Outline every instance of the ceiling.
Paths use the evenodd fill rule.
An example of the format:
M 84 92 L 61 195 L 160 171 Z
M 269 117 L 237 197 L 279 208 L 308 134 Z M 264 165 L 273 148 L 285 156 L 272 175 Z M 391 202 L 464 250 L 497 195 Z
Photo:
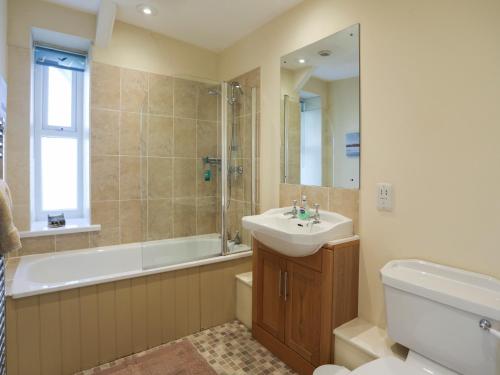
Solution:
M 330 81 L 354 77 L 359 75 L 359 25 L 354 25 L 335 34 L 293 52 L 281 58 L 281 66 L 286 69 L 293 70 L 303 69 L 309 67 L 313 68 L 312 76 L 325 81 Z M 320 56 L 318 52 L 322 50 L 327 50 L 331 51 L 331 55 L 327 57 Z M 304 59 L 305 63 L 299 63 L 299 59 Z
M 303 1 L 304 0 L 113 0 L 118 6 L 117 19 L 121 21 L 141 27 L 202 47 L 215 51 L 221 51 L 274 18 Z M 53 3 L 87 12 L 96 14 L 99 8 L 100 0 L 44 0 Z M 157 11 L 156 16 L 146 16 L 137 11 L 136 7 L 141 4 L 152 5 Z

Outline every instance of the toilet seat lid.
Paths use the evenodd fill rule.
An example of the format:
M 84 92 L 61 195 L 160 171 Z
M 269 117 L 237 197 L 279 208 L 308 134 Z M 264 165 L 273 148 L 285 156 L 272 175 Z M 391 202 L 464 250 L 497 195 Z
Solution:
M 424 372 L 414 367 L 410 366 L 403 361 L 397 358 L 393 357 L 385 357 L 368 363 L 358 368 L 351 373 L 351 375 L 424 375 Z

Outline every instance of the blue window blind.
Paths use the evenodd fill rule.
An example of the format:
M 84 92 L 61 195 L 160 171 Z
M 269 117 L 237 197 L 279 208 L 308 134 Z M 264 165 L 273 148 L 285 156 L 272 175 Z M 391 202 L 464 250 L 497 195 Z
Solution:
M 87 63 L 87 57 L 86 55 L 63 51 L 58 50 L 45 47 L 35 46 L 35 63 L 41 65 L 56 67 L 63 69 L 71 70 L 76 71 L 85 71 Z

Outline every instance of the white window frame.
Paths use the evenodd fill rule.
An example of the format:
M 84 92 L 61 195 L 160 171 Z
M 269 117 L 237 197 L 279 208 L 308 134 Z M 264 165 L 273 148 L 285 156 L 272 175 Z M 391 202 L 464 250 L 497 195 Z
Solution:
M 32 196 L 34 200 L 34 221 L 46 221 L 49 214 L 57 214 L 64 213 L 66 219 L 84 218 L 84 190 L 83 186 L 84 178 L 84 158 L 83 137 L 84 133 L 83 129 L 84 109 L 84 72 L 76 71 L 72 71 L 72 120 L 71 127 L 64 128 L 48 124 L 48 72 L 49 66 L 34 64 L 34 127 L 33 138 L 34 188 Z M 42 194 L 41 151 L 41 137 L 66 138 L 77 139 L 78 155 L 77 164 L 78 168 L 77 179 L 77 208 L 73 210 L 63 209 L 51 211 L 42 210 Z M 62 68 L 53 67 L 57 69 Z

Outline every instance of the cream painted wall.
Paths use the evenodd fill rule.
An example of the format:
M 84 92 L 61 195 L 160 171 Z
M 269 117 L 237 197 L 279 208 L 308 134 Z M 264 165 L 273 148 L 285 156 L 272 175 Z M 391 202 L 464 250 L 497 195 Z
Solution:
M 121 22 L 116 22 L 113 32 L 112 41 L 106 49 L 93 48 L 93 59 L 98 62 L 165 75 L 199 79 L 217 80 L 217 61 L 218 57 L 216 53 L 140 28 Z
M 140 28 L 116 21 L 111 42 L 107 48 L 93 48 L 92 56 L 95 61 L 112 65 L 167 75 L 213 80 L 217 80 L 217 54 L 213 52 Z M 8 19 L 8 44 L 12 46 L 31 48 L 31 27 L 37 27 L 81 37 L 91 40 L 95 38 L 96 22 L 96 16 L 55 5 L 51 3 L 39 0 L 9 0 Z
M 0 0 L 0 76 L 4 77 L 5 80 L 7 80 L 7 0 Z
M 8 0 L 8 45 L 27 48 L 31 48 L 31 31 L 32 27 L 41 28 L 77 36 L 88 39 L 93 40 L 95 35 L 96 21 L 96 17 L 93 15 L 62 7 L 48 2 L 37 0 Z
M 220 77 L 227 78 L 260 66 L 262 81 L 261 119 L 262 123 L 261 154 L 267 168 L 261 168 L 262 209 L 279 205 L 280 148 L 276 146 L 280 128 L 280 57 L 290 52 L 356 23 L 361 23 L 361 124 L 362 140 L 360 210 L 361 255 L 360 274 L 360 316 L 376 323 L 384 325 L 383 291 L 379 277 L 379 270 L 388 260 L 396 258 L 422 258 L 500 277 L 500 167 L 498 140 L 500 136 L 500 24 L 497 19 L 500 12 L 500 2 L 496 0 L 425 0 L 416 2 L 407 0 L 308 0 L 250 35 L 222 53 L 220 64 Z M 375 205 L 375 184 L 382 181 L 392 183 L 394 187 L 394 212 L 386 213 L 377 211 Z

